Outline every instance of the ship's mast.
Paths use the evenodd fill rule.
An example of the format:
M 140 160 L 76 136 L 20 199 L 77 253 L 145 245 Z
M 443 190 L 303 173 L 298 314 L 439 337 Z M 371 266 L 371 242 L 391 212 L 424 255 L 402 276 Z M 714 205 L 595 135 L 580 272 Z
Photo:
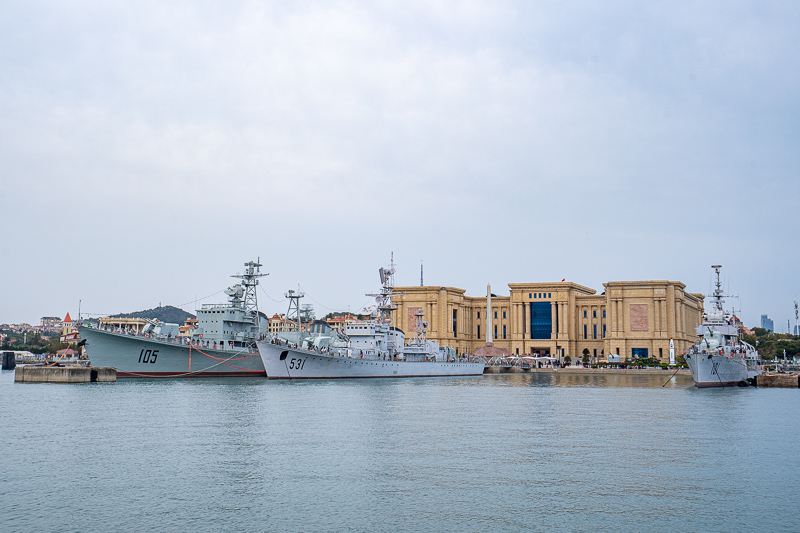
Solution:
M 712 295 L 714 305 L 717 310 L 723 311 L 722 303 L 724 302 L 723 298 L 724 294 L 721 288 L 720 273 L 720 269 L 723 265 L 712 265 L 712 267 L 715 271 L 716 275 L 716 287 Z
M 384 323 L 387 319 L 391 320 L 391 313 L 396 310 L 397 306 L 392 303 L 392 298 L 394 287 L 394 282 L 395 266 L 393 260 L 393 253 L 392 251 L 389 269 L 381 267 L 379 271 L 382 286 L 379 294 L 368 294 L 366 295 L 375 297 L 380 317 L 380 321 Z
M 250 261 L 244 264 L 245 268 L 244 274 L 237 274 L 230 276 L 241 279 L 245 290 L 244 298 L 243 300 L 245 316 L 253 316 L 256 336 L 260 331 L 260 315 L 258 311 L 257 296 L 257 292 L 258 278 L 268 275 L 260 273 L 260 257 L 256 262 Z
M 296 292 L 293 290 L 288 290 L 285 296 L 289 301 L 289 305 L 286 317 L 286 325 L 291 322 L 292 318 L 296 318 L 297 323 L 298 333 L 302 332 L 302 318 L 300 310 L 300 299 L 305 295 L 300 290 L 298 285 L 298 289 Z

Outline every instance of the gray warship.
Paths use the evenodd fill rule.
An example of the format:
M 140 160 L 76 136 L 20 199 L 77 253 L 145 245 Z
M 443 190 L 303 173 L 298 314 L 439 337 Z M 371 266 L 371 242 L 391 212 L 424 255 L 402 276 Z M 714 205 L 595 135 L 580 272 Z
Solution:
M 119 378 L 153 377 L 170 378 L 195 377 L 237 377 L 266 375 L 256 344 L 257 340 L 267 337 L 267 322 L 258 309 L 256 290 L 261 276 L 267 275 L 260 272 L 261 264 L 256 260 L 245 263 L 245 273 L 232 275 L 242 281 L 226 289 L 228 304 L 204 304 L 197 311 L 197 326 L 189 337 L 178 336 L 179 325 L 151 322 L 140 332 L 105 326 L 78 325 L 79 333 L 93 366 L 115 367 Z
M 697 387 L 720 387 L 736 385 L 754 377 L 764 371 L 757 349 L 743 340 L 737 327 L 732 322 L 733 314 L 723 310 L 724 296 L 720 279 L 720 265 L 711 265 L 716 274 L 716 288 L 710 297 L 712 305 L 711 309 L 703 315 L 703 324 L 697 327 L 698 342 L 684 354 L 688 366 Z
M 391 313 L 398 308 L 392 302 L 395 269 L 392 261 L 389 268 L 380 268 L 381 292 L 368 295 L 375 297 L 377 304 L 373 318 L 367 321 L 347 325 L 344 334 L 331 329 L 325 322 L 312 322 L 304 333 L 298 304 L 301 293 L 288 292 L 290 303 L 287 320 L 291 319 L 293 309 L 297 320 L 297 329 L 293 332 L 281 333 L 257 343 L 269 379 L 391 378 L 449 376 L 482 376 L 485 366 L 483 362 L 474 362 L 464 355 L 458 357 L 452 348 L 440 345 L 426 337 L 427 322 L 423 321 L 422 312 L 417 313 L 415 335 L 409 344 L 405 344 L 405 333 L 392 325 Z

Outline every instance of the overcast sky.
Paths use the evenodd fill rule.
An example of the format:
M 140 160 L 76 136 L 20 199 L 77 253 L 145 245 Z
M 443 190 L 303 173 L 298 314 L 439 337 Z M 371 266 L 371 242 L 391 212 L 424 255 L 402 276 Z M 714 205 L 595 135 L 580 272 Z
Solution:
M 208 1 L 46 2 L 8 0 L 0 4 L 0 212 L 4 246 L 0 266 L 0 322 L 38 322 L 42 316 L 84 313 L 118 313 L 172 304 L 193 312 L 196 303 L 218 303 L 245 261 L 260 257 L 266 271 L 259 306 L 268 313 L 285 311 L 284 291 L 301 285 L 320 316 L 333 309 L 358 311 L 379 284 L 377 270 L 394 254 L 398 285 L 418 285 L 420 259 L 425 261 L 425 285 L 457 286 L 478 297 L 490 281 L 496 294 L 508 295 L 507 283 L 571 280 L 601 292 L 606 281 L 666 279 L 685 282 L 688 292 L 710 292 L 712 263 L 722 263 L 724 279 L 746 324 L 755 326 L 766 312 L 784 332 L 798 295 L 800 212 L 800 2 L 469 1 L 271 2 Z

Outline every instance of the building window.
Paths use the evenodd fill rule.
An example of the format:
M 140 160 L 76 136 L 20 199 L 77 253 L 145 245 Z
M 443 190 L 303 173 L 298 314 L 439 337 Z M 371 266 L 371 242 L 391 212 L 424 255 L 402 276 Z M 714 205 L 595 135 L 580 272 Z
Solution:
M 533 298 L 532 297 L 532 293 L 529 293 L 529 299 Z
M 497 325 L 495 325 L 494 328 L 494 338 L 497 339 Z
M 549 300 L 551 297 L 551 293 L 548 293 L 548 296 L 547 296 Z
M 481 335 L 480 326 L 479 324 L 477 327 L 477 338 L 480 339 Z
M 602 331 L 602 335 L 604 339 L 606 336 L 606 325 L 603 325 Z
M 602 317 L 605 318 L 606 318 L 606 312 L 607 311 L 603 310 Z
M 552 317 L 551 302 L 534 302 L 530 303 L 530 339 L 550 339 L 552 331 Z
M 506 311 L 504 311 L 503 313 L 503 317 L 505 320 L 506 316 Z
M 597 339 L 597 326 L 595 323 L 593 326 L 593 339 Z
M 504 325 L 503 328 L 503 339 L 506 339 L 506 325 Z
M 537 294 L 539 293 L 534 293 L 533 298 L 537 298 Z
M 480 312 L 477 312 L 477 319 L 480 319 Z
M 597 317 L 597 313 L 596 310 L 593 310 L 593 318 L 596 318 Z
M 584 310 L 583 315 L 584 318 L 587 318 L 587 312 L 588 311 Z
M 457 337 L 457 309 L 453 309 L 452 323 L 453 337 Z
M 583 330 L 583 338 L 586 339 L 587 339 L 587 331 L 588 327 L 585 323 L 584 325 Z
M 648 358 L 648 349 L 646 348 L 632 348 L 632 356 L 635 358 Z
M 497 313 L 495 310 L 494 314 L 494 318 L 497 319 Z

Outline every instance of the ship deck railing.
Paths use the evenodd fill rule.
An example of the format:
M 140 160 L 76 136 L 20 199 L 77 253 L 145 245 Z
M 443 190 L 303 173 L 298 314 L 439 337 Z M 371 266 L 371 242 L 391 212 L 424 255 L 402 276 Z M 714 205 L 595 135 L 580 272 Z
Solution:
M 384 352 L 372 349 L 361 350 L 361 349 L 332 348 L 312 346 L 306 348 L 292 342 L 287 341 L 274 335 L 270 341 L 271 344 L 282 346 L 312 354 L 317 354 L 332 357 L 339 357 L 377 361 L 411 361 L 424 362 L 424 359 L 410 359 L 399 352 L 394 353 Z M 449 362 L 473 362 L 470 356 L 462 355 Z M 435 358 L 431 357 L 427 362 L 436 362 Z M 406 354 L 415 356 L 420 354 Z
M 105 325 L 100 325 L 96 327 L 88 326 L 94 329 L 127 336 L 132 337 L 184 346 L 191 346 L 196 348 L 209 349 L 214 349 L 224 351 L 240 351 L 250 345 L 240 346 L 232 345 L 222 341 L 218 342 L 211 340 L 196 339 L 192 337 L 184 336 L 176 336 L 156 334 L 121 328 L 112 327 Z

